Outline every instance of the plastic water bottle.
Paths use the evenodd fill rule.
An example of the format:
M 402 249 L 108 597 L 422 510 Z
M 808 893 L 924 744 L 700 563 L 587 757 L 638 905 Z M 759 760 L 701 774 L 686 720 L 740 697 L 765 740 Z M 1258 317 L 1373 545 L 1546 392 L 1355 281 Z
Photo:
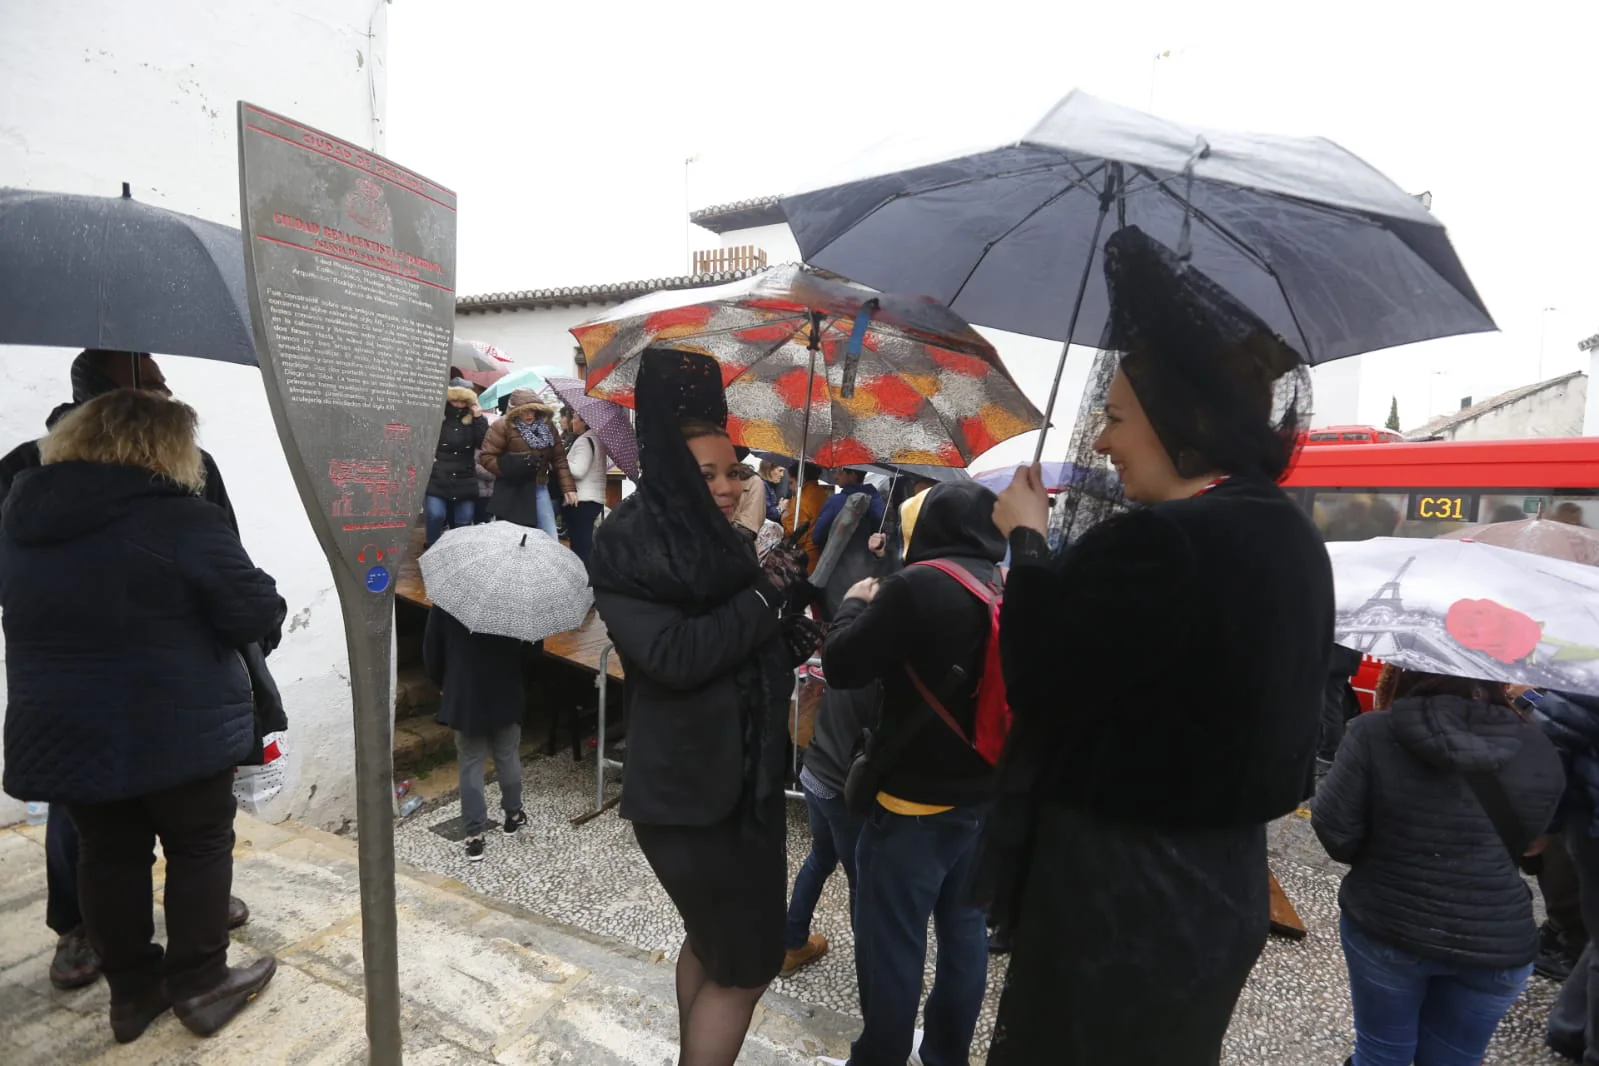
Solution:
M 400 818 L 406 818 L 417 810 L 423 803 L 422 797 L 418 796 L 411 796 L 400 806 L 399 813 Z
M 31 826 L 41 826 L 46 824 L 48 820 L 48 804 L 44 802 L 34 801 L 26 803 L 26 823 Z

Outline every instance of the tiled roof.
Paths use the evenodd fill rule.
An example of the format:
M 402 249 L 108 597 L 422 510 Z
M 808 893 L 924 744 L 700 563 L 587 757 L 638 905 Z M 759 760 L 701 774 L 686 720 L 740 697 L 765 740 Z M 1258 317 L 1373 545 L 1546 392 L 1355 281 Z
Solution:
M 689 220 L 694 224 L 718 234 L 761 226 L 781 224 L 786 222 L 786 216 L 781 208 L 778 197 L 767 196 L 705 207 L 690 213 Z
M 1489 412 L 1512 404 L 1540 392 L 1560 386 L 1584 375 L 1582 371 L 1576 371 L 1551 379 L 1511 390 L 1447 415 L 1435 418 L 1419 429 L 1403 434 L 1410 439 L 1419 439 L 1434 435 L 1477 418 Z
M 752 276 L 759 271 L 746 270 L 716 273 L 675 276 L 614 283 L 473 295 L 457 298 L 456 309 L 458 314 L 532 310 L 577 306 L 618 304 L 642 295 L 658 291 L 696 289 L 741 280 Z

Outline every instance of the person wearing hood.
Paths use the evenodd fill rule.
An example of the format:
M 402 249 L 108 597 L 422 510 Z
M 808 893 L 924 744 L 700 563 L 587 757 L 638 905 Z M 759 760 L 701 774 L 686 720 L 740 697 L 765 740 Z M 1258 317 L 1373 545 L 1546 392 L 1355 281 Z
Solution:
M 59 422 L 40 444 L 42 466 L 18 475 L 0 516 L 0 609 L 7 649 L 4 790 L 17 798 L 65 806 L 80 835 L 80 899 L 89 937 L 111 989 L 110 1024 L 119 1043 L 134 1040 L 169 1007 L 197 1035 L 210 1035 L 226 1024 L 270 981 L 276 964 L 269 955 L 240 970 L 227 966 L 234 813 L 233 771 L 258 748 L 251 676 L 241 652 L 250 643 L 274 644 L 287 609 L 271 577 L 254 566 L 223 512 L 200 497 L 204 475 L 192 408 L 154 392 L 120 388 L 93 399 Z M 157 839 L 165 855 L 166 950 L 153 943 L 151 866 Z
M 1599 1063 L 1599 951 L 1592 938 L 1592 930 L 1599 930 L 1599 713 L 1599 696 L 1547 691 L 1527 693 L 1534 720 L 1556 746 L 1567 774 L 1560 821 L 1564 844 L 1576 872 L 1582 923 L 1590 935 L 1562 988 L 1548 1023 L 1547 1045 L 1565 1058 L 1589 1064 Z
M 864 472 L 844 467 L 836 473 L 836 483 L 840 491 L 827 500 L 816 519 L 812 532 L 812 538 L 819 549 L 824 549 L 833 523 L 851 495 L 864 494 L 870 499 L 869 518 L 872 528 L 881 527 L 886 505 L 876 487 L 867 483 Z
M 786 591 L 804 570 L 796 552 L 773 549 L 762 564 L 749 536 L 731 523 L 742 487 L 741 465 L 725 429 L 727 414 L 720 369 L 714 360 L 696 353 L 651 349 L 642 354 L 635 391 L 641 476 L 637 487 L 598 528 L 588 564 L 594 599 L 629 679 L 624 691 L 628 754 L 620 814 L 632 824 L 640 849 L 683 920 L 686 934 L 676 966 L 681 1064 L 688 1066 L 732 1066 L 746 1036 L 756 1002 L 782 965 L 787 872 L 784 779 L 787 710 L 796 666 L 815 645 L 795 644 L 778 612 Z
M 1215 1066 L 1237 1000 L 1269 934 L 1270 910 L 1266 823 L 1298 808 L 1312 776 L 1334 627 L 1333 571 L 1321 535 L 1300 506 L 1279 487 L 1308 422 L 1309 375 L 1298 352 L 1234 297 L 1177 253 L 1130 225 L 1107 237 L 1103 261 L 1111 318 L 1069 452 L 1075 481 L 1054 506 L 1073 544 L 1058 555 L 1047 544 L 1052 512 L 1041 467 L 1023 467 L 1000 497 L 995 519 L 1014 550 L 1002 616 L 1002 655 L 1013 718 L 996 805 L 987 829 L 981 894 L 1013 945 L 988 1066 L 1143 1064 Z M 1098 485 L 1107 458 L 1120 477 Z
M 976 700 L 970 697 L 981 678 L 990 629 L 990 609 L 952 576 L 922 563 L 938 561 L 964 569 L 980 585 L 997 586 L 1006 541 L 992 520 L 996 496 L 976 482 L 940 484 L 927 495 L 902 570 L 880 582 L 870 577 L 859 582 L 841 604 L 824 644 L 823 667 L 830 688 L 850 690 L 881 683 L 883 696 L 872 756 L 879 783 L 856 848 L 856 963 L 864 1025 L 850 1052 L 851 1066 L 901 1066 L 911 1054 L 926 957 L 928 922 L 933 921 L 939 946 L 936 976 L 924 1010 L 923 1062 L 966 1064 L 987 980 L 986 912 L 970 900 L 984 815 L 996 789 L 996 771 L 966 738 L 975 735 Z M 937 693 L 964 736 L 939 719 L 923 691 Z
M 1387 668 L 1379 686 L 1379 708 L 1354 719 L 1314 802 L 1311 825 L 1332 859 L 1351 865 L 1340 889 L 1340 930 L 1350 979 L 1356 1036 L 1353 1066 L 1407 1066 L 1411 1063 L 1469 1066 L 1480 1062 L 1498 1023 L 1526 985 L 1540 938 L 1519 863 L 1549 826 L 1565 784 L 1555 745 L 1513 709 L 1501 684 Z
M 474 524 L 480 492 L 475 459 L 489 432 L 488 420 L 478 407 L 476 394 L 469 386 L 451 385 L 447 391 L 446 402 L 425 497 L 426 547 L 435 543 L 448 524 L 452 528 L 461 528 Z
M 46 834 L 47 880 L 47 926 L 59 937 L 48 973 L 52 986 L 64 992 L 92 984 L 101 976 L 99 960 L 89 942 L 78 900 L 79 834 L 62 806 L 52 806 L 48 814 Z M 165 396 L 171 395 L 160 367 L 150 354 L 89 348 L 75 357 L 68 371 L 73 400 L 55 407 L 44 422 L 47 431 L 88 401 L 117 389 L 135 388 Z M 257 643 L 243 649 L 256 697 L 258 736 L 286 730 L 287 720 L 278 690 L 266 663 L 266 651 Z M 18 475 L 41 465 L 40 441 L 27 440 L 0 459 L 0 504 L 7 498 Z M 217 463 L 203 448 L 199 453 L 205 473 L 201 497 L 220 508 L 229 526 L 238 535 L 238 522 Z M 230 928 L 239 928 L 249 921 L 249 909 L 241 899 L 230 898 Z
M 576 485 L 568 466 L 566 450 L 554 420 L 555 408 L 539 400 L 533 389 L 513 390 L 505 415 L 490 428 L 480 450 L 480 462 L 496 479 L 496 487 L 490 502 L 490 512 L 498 519 L 541 529 L 553 538 L 558 537 L 555 509 L 549 486 L 553 483 L 561 493 L 566 507 L 578 504 Z

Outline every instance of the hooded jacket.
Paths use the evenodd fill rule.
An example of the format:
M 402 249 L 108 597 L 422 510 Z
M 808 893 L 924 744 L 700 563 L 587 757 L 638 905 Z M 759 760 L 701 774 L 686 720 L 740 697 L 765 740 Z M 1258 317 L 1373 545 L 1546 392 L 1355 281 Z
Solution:
M 427 495 L 452 502 L 479 498 L 480 492 L 476 471 L 475 454 L 483 445 L 489 430 L 488 418 L 481 415 L 473 417 L 469 409 L 461 410 L 449 406 L 449 401 L 475 402 L 475 394 L 470 388 L 450 387 L 435 450 L 434 461 L 427 484 Z
M 223 511 L 186 489 L 140 468 L 66 461 L 19 474 L 0 516 L 0 614 L 7 644 L 6 792 L 21 799 L 68 803 L 105 803 L 145 795 L 219 773 L 249 757 L 255 735 L 251 681 L 240 648 L 273 637 L 286 611 L 271 577 L 253 565 Z
M 1446 696 L 1399 700 L 1392 709 L 1364 714 L 1352 721 L 1332 768 L 1323 780 L 1314 803 L 1312 825 L 1331 858 L 1352 865 L 1339 893 L 1343 915 L 1369 936 L 1418 955 L 1456 964 L 1504 969 L 1525 966 L 1537 956 L 1539 941 L 1529 890 L 1500 835 L 1462 774 L 1487 770 L 1498 777 L 1529 841 L 1547 830 L 1564 785 L 1556 748 L 1537 728 L 1506 707 Z
M 842 602 L 824 646 L 823 668 L 830 689 L 857 689 L 882 681 L 883 697 L 878 733 L 884 746 L 905 744 L 884 774 L 882 791 L 911 803 L 955 806 L 991 800 L 996 781 L 993 767 L 931 710 L 910 679 L 905 666 L 913 668 L 970 736 L 990 621 L 988 607 L 947 574 L 914 563 L 939 559 L 961 566 L 981 583 L 995 583 L 1007 544 L 992 521 L 995 494 L 974 482 L 937 485 L 924 502 L 903 570 L 883 581 L 871 604 L 852 598 Z M 895 741 L 895 735 L 909 727 L 917 730 L 909 741 Z
M 482 466 L 496 478 L 495 488 L 490 504 L 490 512 L 500 519 L 531 527 L 537 526 L 537 493 L 546 492 L 550 478 L 555 478 L 562 494 L 576 491 L 558 428 L 550 422 L 552 446 L 535 450 L 528 445 L 515 425 L 524 414 L 542 415 L 546 420 L 553 419 L 554 409 L 541 402 L 523 398 L 532 390 L 517 390 L 505 415 L 488 429 L 479 457 Z
M 882 523 L 885 507 L 883 499 L 875 486 L 864 484 L 844 486 L 824 504 L 816 520 L 812 533 L 815 544 L 824 550 L 833 523 L 841 512 L 849 496 L 856 494 L 867 494 L 871 501 L 869 506 L 870 522 L 874 529 Z

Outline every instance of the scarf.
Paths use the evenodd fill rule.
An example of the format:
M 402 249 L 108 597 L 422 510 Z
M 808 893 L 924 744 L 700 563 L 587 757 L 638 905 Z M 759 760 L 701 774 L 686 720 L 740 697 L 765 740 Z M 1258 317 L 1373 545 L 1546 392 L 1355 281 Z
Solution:
M 555 442 L 553 430 L 549 422 L 536 416 L 531 422 L 525 422 L 518 418 L 513 420 L 513 425 L 527 446 L 534 451 L 552 448 Z

